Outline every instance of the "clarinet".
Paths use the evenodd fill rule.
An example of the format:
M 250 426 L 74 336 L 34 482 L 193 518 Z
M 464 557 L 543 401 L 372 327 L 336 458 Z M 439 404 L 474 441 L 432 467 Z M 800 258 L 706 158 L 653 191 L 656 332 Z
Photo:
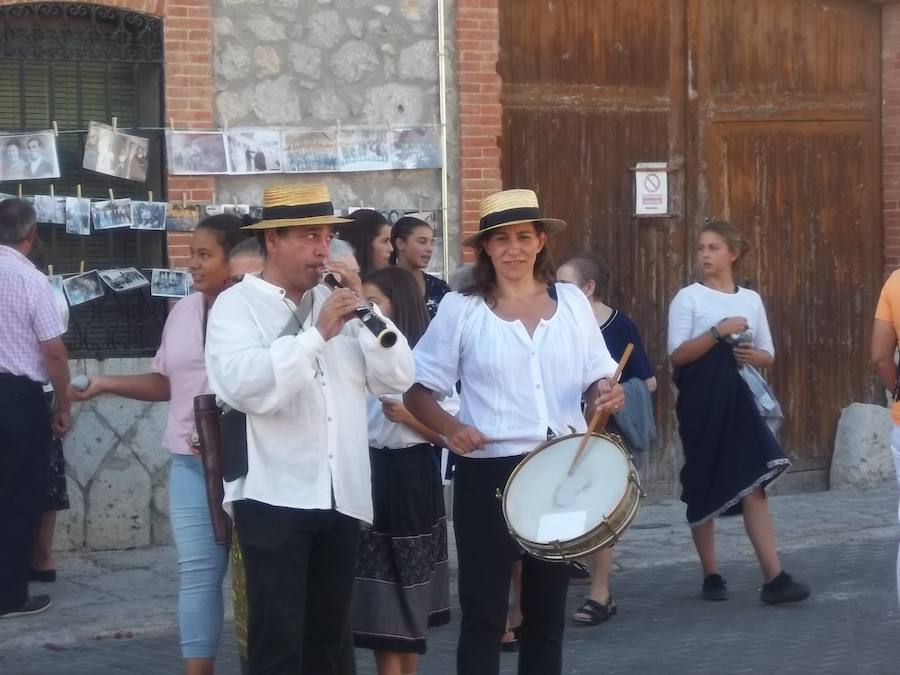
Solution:
M 370 331 L 377 339 L 380 346 L 384 348 L 389 348 L 396 344 L 398 337 L 396 332 L 387 325 L 383 319 L 373 312 L 369 306 L 362 305 L 354 310 L 354 314 Z M 343 288 L 337 274 L 330 272 L 326 272 L 323 276 L 323 282 L 331 288 Z

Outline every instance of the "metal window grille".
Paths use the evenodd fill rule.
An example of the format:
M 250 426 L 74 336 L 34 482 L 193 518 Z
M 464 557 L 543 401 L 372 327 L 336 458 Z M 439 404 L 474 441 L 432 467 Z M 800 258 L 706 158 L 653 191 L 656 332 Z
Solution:
M 0 129 L 9 133 L 50 129 L 54 120 L 61 129 L 87 129 L 89 121 L 109 122 L 114 116 L 121 131 L 149 138 L 147 183 L 138 183 L 85 170 L 81 167 L 86 133 L 61 133 L 56 140 L 61 174 L 60 179 L 24 181 L 22 185 L 24 195 L 49 194 L 51 182 L 57 195 L 74 196 L 80 184 L 83 196 L 105 200 L 111 187 L 116 198 L 146 199 L 151 190 L 156 201 L 166 199 L 161 157 L 163 132 L 149 129 L 163 126 L 162 92 L 163 28 L 161 19 L 115 8 L 64 2 L 45 2 L 0 6 Z M 103 298 L 71 308 L 69 330 L 65 339 L 72 357 L 134 356 L 151 354 L 158 345 L 167 307 L 166 301 L 151 297 L 148 288 L 121 293 L 108 290 Z M 63 225 L 39 224 L 39 232 L 46 248 L 46 263 L 52 264 L 54 273 L 76 273 L 84 260 L 84 270 L 134 266 L 144 270 L 166 266 L 165 233 L 119 229 L 93 233 L 88 237 L 67 234 Z M 0 192 L 18 194 L 19 185 L 13 182 L 0 182 Z

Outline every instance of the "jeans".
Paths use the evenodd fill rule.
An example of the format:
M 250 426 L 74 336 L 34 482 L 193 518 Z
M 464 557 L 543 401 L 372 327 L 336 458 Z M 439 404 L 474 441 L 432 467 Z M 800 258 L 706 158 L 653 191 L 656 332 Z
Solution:
M 891 438 L 891 450 L 898 484 L 900 484 L 900 425 L 895 425 L 892 431 Z M 900 548 L 898 548 L 897 569 L 897 582 L 898 602 L 900 602 Z M 900 520 L 900 507 L 898 507 L 898 520 Z
M 192 455 L 173 455 L 171 459 L 169 502 L 171 528 L 177 551 L 179 574 L 178 614 L 182 654 L 183 658 L 214 658 L 220 641 L 224 618 L 223 583 L 228 563 L 228 546 L 215 544 L 205 490 L 202 465 L 199 459 Z

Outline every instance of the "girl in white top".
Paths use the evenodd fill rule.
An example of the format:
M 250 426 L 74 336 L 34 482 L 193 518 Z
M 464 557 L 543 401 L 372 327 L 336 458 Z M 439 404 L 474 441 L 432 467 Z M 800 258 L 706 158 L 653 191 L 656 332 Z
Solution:
M 809 588 L 782 571 L 763 487 L 791 465 L 778 443 L 759 416 L 751 392 L 736 370 L 741 363 L 764 368 L 774 363 L 774 349 L 766 314 L 759 294 L 737 286 L 734 281 L 733 266 L 749 248 L 738 229 L 724 221 L 710 220 L 700 229 L 697 250 L 703 280 L 678 291 L 669 308 L 668 350 L 679 390 L 676 412 L 686 461 L 681 473 L 682 499 L 687 505 L 687 516 L 704 575 L 702 594 L 706 600 L 726 600 L 727 590 L 715 559 L 714 518 L 723 513 L 743 512 L 746 530 L 759 560 L 764 578 L 761 601 L 772 604 L 802 600 L 809 596 Z
M 368 423 L 374 516 L 371 528 L 360 531 L 359 553 L 351 607 L 351 620 L 355 647 L 373 650 L 379 675 L 402 675 L 416 672 L 417 655 L 427 652 L 427 628 L 448 623 L 450 618 L 447 527 L 438 454 L 434 445 L 441 442 L 440 437 L 412 416 L 397 395 L 376 397 L 368 395 Z M 386 267 L 372 273 L 363 280 L 363 292 L 398 328 L 413 346 L 429 323 L 425 305 L 412 273 L 400 267 Z
M 552 283 L 553 269 L 546 247 L 547 235 L 566 227 L 563 221 L 541 218 L 535 194 L 527 190 L 510 190 L 490 196 L 481 203 L 480 231 L 463 242 L 477 250 L 473 288 L 444 296 L 436 316 L 415 349 L 416 383 L 403 399 L 416 418 L 445 437 L 451 450 L 458 455 L 454 480 L 454 520 L 459 562 L 459 592 L 462 618 L 457 657 L 458 675 L 498 673 L 500 643 L 506 627 L 507 595 L 513 561 L 522 555 L 506 528 L 497 494 L 523 456 L 551 436 L 586 430 L 580 399 L 612 412 L 619 409 L 625 400 L 619 385 L 611 387 L 607 379 L 616 370 L 586 298 L 575 286 Z M 521 646 L 518 671 L 520 675 L 552 675 L 562 673 L 561 651 L 569 566 L 523 557 Z M 435 399 L 449 396 L 459 379 L 461 383 L 461 409 L 457 419 L 442 411 Z

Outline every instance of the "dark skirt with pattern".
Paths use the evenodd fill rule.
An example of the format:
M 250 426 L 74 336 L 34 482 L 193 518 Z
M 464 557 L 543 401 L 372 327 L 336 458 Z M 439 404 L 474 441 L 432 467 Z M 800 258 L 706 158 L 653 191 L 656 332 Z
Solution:
M 359 556 L 352 603 L 352 622 L 355 647 L 384 651 L 424 654 L 427 646 L 426 635 L 428 628 L 449 622 L 449 572 L 447 542 L 447 526 L 441 480 L 433 446 L 422 444 L 404 449 L 370 449 L 374 512 L 374 525 L 361 531 Z
M 679 391 L 676 410 L 685 459 L 680 475 L 682 490 L 681 500 L 687 504 L 687 519 L 691 527 L 699 527 L 719 515 L 728 515 L 741 512 L 741 499 L 756 488 L 763 488 L 789 467 L 790 462 L 780 445 L 759 414 L 752 393 L 738 371 L 732 347 L 723 341 L 698 360 L 677 369 L 674 379 Z
M 50 452 L 50 478 L 45 511 L 52 511 L 66 510 L 70 508 L 67 489 L 66 474 L 66 466 L 61 439 L 53 439 Z M 52 393 L 44 393 L 52 416 L 55 405 Z

